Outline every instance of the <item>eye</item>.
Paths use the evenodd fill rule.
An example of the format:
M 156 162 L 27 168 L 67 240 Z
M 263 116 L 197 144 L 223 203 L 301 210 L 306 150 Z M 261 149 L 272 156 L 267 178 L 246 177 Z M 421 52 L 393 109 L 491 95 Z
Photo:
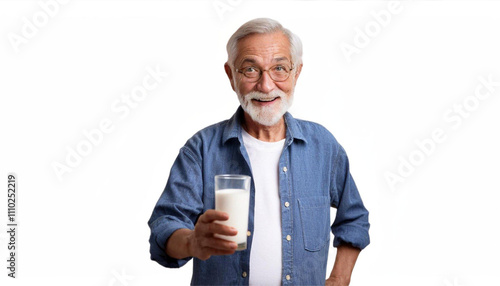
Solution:
M 258 69 L 254 67 L 250 66 L 248 67 L 243 67 L 242 70 L 244 73 L 254 73 L 258 72 Z
M 273 70 L 277 72 L 286 72 L 287 70 L 284 66 L 280 65 L 278 65 L 274 67 Z

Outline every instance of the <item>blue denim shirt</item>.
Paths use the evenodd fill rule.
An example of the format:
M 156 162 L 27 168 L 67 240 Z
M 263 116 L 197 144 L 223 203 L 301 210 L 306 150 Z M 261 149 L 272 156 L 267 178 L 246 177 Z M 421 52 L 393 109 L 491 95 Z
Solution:
M 369 230 L 368 212 L 364 206 L 350 173 L 348 159 L 344 150 L 329 131 L 318 124 L 293 118 L 290 113 L 284 115 L 286 126 L 286 138 L 283 151 L 279 161 L 279 191 L 281 207 L 282 257 L 282 285 L 324 285 L 331 229 L 334 235 L 333 246 L 337 246 L 342 243 L 348 243 L 361 249 L 365 248 L 369 243 Z M 181 267 L 192 258 L 176 259 L 168 256 L 165 251 L 166 241 L 175 230 L 182 228 L 193 229 L 198 217 L 207 210 L 215 208 L 214 176 L 218 174 L 242 174 L 253 176 L 248 155 L 243 144 L 240 122 L 244 114 L 241 106 L 232 118 L 206 128 L 197 133 L 181 148 L 172 168 L 167 184 L 155 207 L 148 223 L 151 229 L 150 244 L 151 259 L 166 267 Z M 252 246 L 252 234 L 247 240 L 247 249 L 231 255 L 213 256 L 205 261 L 194 258 L 192 285 L 248 285 L 251 272 L 250 263 L 250 250 Z M 251 189 L 248 229 L 253 234 L 254 224 L 254 212 L 255 186 L 252 180 Z M 337 208 L 335 221 L 330 224 L 330 207 Z

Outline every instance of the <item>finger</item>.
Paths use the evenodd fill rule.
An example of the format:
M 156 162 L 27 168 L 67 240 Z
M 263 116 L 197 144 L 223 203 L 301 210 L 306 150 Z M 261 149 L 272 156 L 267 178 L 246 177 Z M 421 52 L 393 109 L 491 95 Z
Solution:
M 226 251 L 235 251 L 238 245 L 234 242 L 219 238 L 213 237 L 212 238 L 208 238 L 204 239 L 201 243 L 204 250 L 209 249 L 228 252 Z
M 221 224 L 216 221 L 208 223 L 207 223 L 200 221 L 196 224 L 195 229 L 195 235 L 198 237 L 213 237 L 214 234 L 218 234 L 232 236 L 236 235 L 239 232 L 233 227 Z
M 212 249 L 208 249 L 208 250 L 211 256 L 212 255 L 230 255 L 235 253 L 235 250 L 228 250 Z
M 229 215 L 225 212 L 215 210 L 211 209 L 212 210 L 207 210 L 199 219 L 200 221 L 205 223 L 209 223 L 215 220 L 220 220 L 224 221 L 228 219 L 229 217 Z
M 205 248 L 202 253 L 198 256 L 197 257 L 202 260 L 206 260 L 209 258 L 213 255 L 230 255 L 235 253 L 235 250 L 224 250 L 209 248 Z
M 233 227 L 232 227 L 215 222 L 208 224 L 208 231 L 212 233 L 215 233 L 225 235 L 233 236 L 237 234 L 239 232 Z

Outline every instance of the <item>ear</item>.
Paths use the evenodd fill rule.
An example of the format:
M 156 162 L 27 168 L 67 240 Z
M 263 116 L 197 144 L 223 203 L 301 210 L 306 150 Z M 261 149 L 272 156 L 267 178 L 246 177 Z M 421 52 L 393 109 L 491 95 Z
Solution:
M 301 65 L 297 66 L 295 74 L 295 80 L 296 82 L 301 72 L 303 65 L 304 64 L 299 64 Z
M 226 74 L 228 77 L 231 84 L 231 86 L 233 90 L 234 91 L 235 91 L 234 80 L 231 68 L 227 62 L 224 65 L 224 67 Z

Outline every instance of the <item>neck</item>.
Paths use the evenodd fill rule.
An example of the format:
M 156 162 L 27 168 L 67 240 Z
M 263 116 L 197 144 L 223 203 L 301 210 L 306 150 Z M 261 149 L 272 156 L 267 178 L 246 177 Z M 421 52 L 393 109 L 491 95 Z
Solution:
M 266 126 L 253 121 L 251 117 L 244 111 L 244 118 L 242 126 L 245 130 L 248 133 L 252 136 L 262 141 L 269 142 L 276 142 L 281 140 L 286 137 L 286 131 L 285 122 L 283 116 L 274 126 Z

